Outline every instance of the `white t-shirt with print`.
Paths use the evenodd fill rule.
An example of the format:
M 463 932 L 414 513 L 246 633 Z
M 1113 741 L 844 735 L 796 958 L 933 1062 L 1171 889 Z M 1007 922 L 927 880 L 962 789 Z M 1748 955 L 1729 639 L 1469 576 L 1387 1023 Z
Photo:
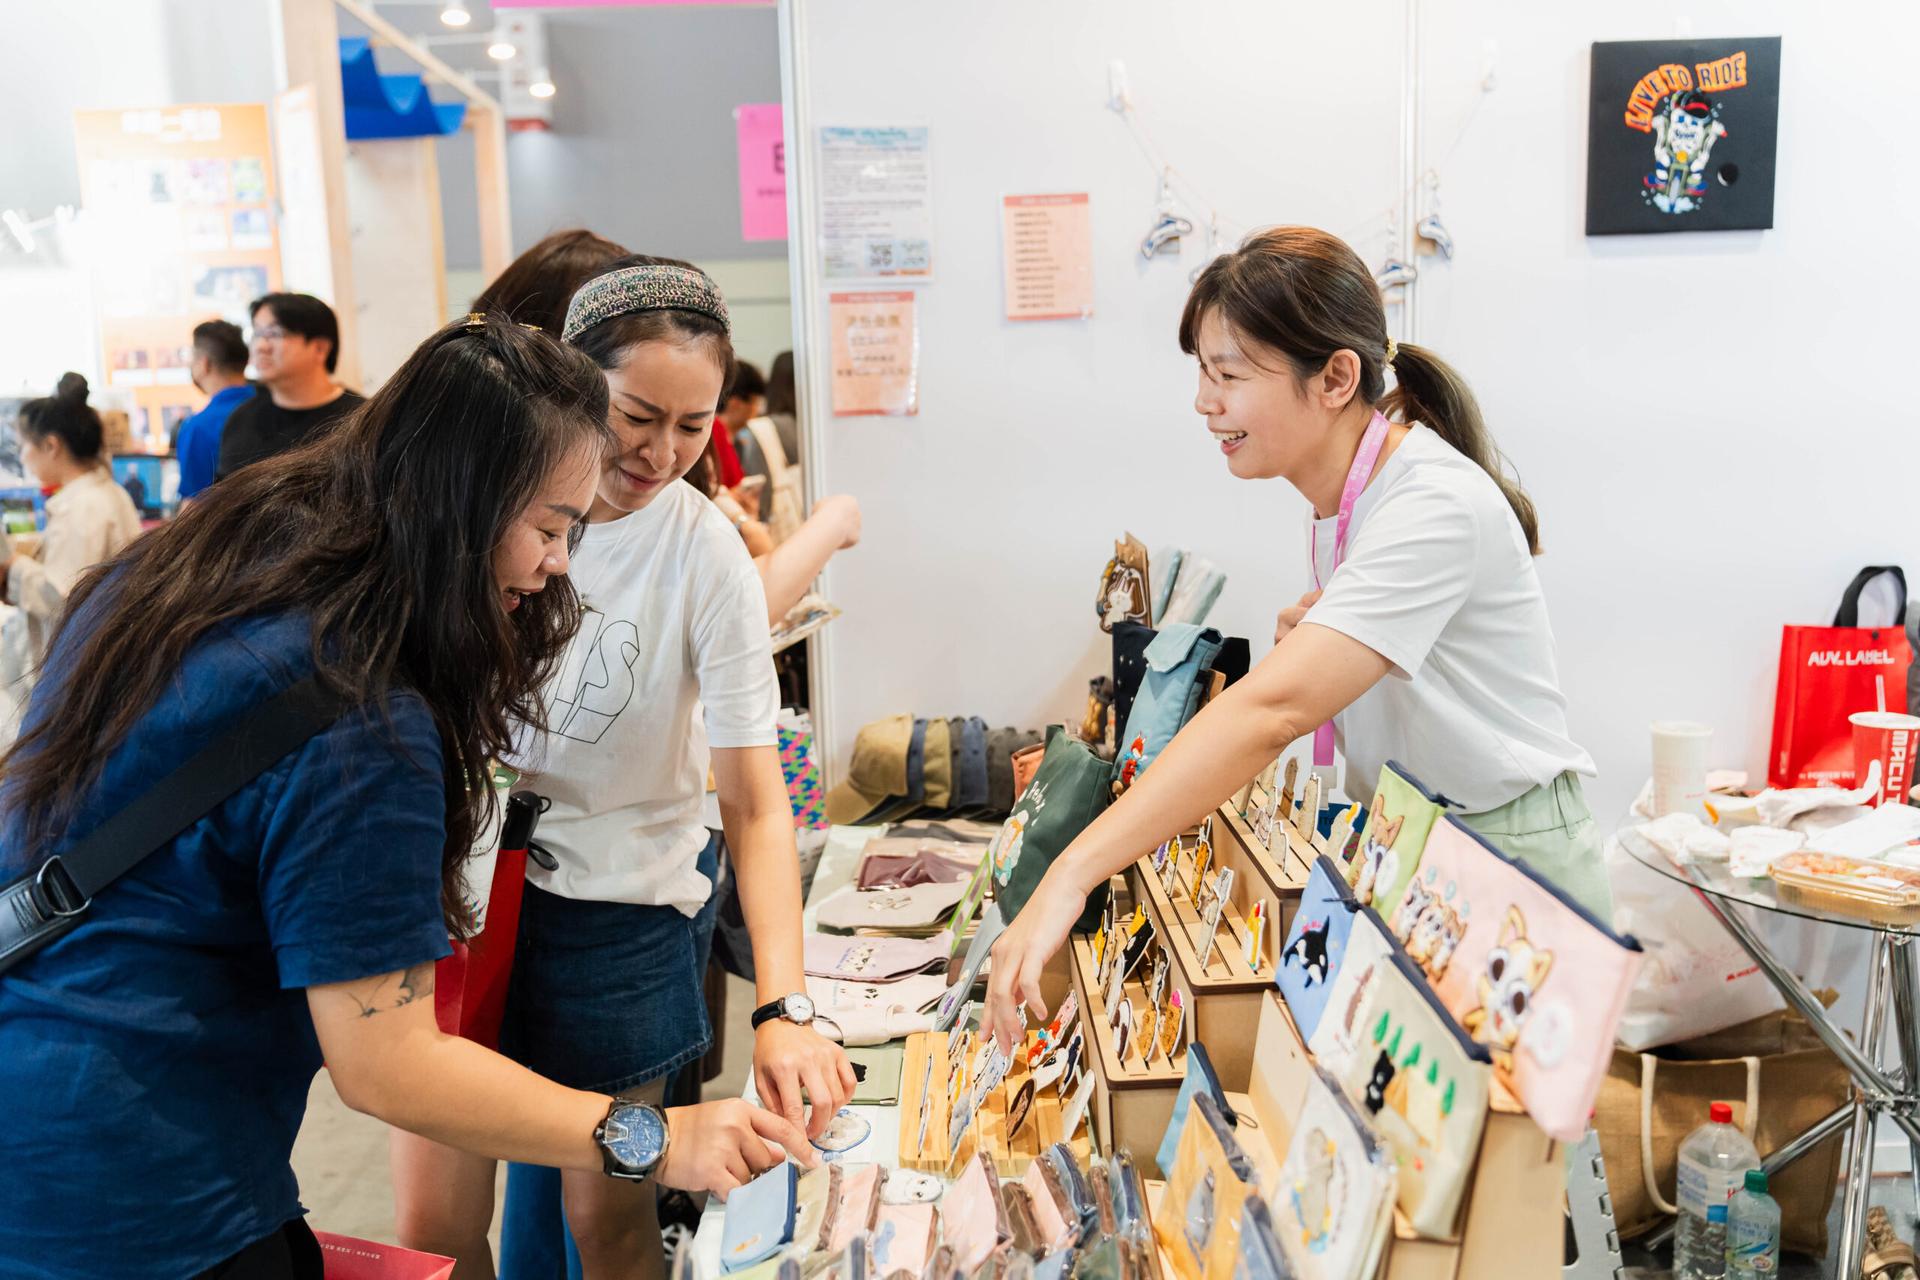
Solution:
M 1367 801 L 1385 761 L 1398 760 L 1420 781 L 1472 814 L 1496 808 L 1567 771 L 1590 776 L 1596 771 L 1590 755 L 1570 740 L 1544 595 L 1519 523 L 1493 479 L 1425 426 L 1414 426 L 1361 495 L 1352 510 L 1345 561 L 1332 569 L 1336 518 L 1312 521 L 1317 573 L 1326 590 L 1304 619 L 1357 639 L 1394 663 L 1391 673 L 1334 719 L 1347 767 L 1345 790 L 1352 799 Z
M 762 583 L 737 531 L 710 501 L 687 483 L 675 482 L 642 510 L 613 521 L 587 525 L 569 572 L 587 612 L 545 695 L 549 730 L 544 736 L 523 732 L 517 761 L 528 787 L 552 799 L 552 808 L 539 819 L 536 838 L 560 863 L 552 873 L 528 862 L 531 883 L 569 898 L 673 906 L 691 917 L 709 897 L 711 884 L 695 865 L 708 836 L 702 817 L 710 748 L 775 746 L 779 701 Z

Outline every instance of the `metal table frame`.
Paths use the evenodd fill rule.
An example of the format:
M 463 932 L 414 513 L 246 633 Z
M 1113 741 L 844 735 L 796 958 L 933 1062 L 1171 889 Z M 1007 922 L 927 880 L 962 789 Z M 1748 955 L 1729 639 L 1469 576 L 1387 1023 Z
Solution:
M 1920 1192 L 1920 1096 L 1914 1085 L 1920 1078 L 1920 1009 L 1915 1002 L 1920 969 L 1915 960 L 1919 938 L 1907 929 L 1802 909 L 1792 911 L 1704 886 L 1690 870 L 1629 850 L 1638 862 L 1689 887 L 1707 911 L 1731 933 L 1788 1003 L 1847 1068 L 1855 1084 L 1855 1100 L 1840 1107 L 1762 1161 L 1770 1177 L 1844 1129 L 1851 1135 L 1835 1275 L 1857 1275 L 1866 1239 L 1876 1119 L 1888 1118 L 1907 1136 L 1912 1155 L 1917 1188 Z M 1732 902 L 1842 927 L 1861 929 L 1871 932 L 1868 986 L 1860 1045 L 1848 1038 L 1797 975 L 1783 965 L 1749 922 L 1729 906 Z M 1882 1067 L 1880 1059 L 1890 1012 L 1898 1065 Z M 1650 1242 L 1657 1243 L 1673 1229 L 1667 1228 Z

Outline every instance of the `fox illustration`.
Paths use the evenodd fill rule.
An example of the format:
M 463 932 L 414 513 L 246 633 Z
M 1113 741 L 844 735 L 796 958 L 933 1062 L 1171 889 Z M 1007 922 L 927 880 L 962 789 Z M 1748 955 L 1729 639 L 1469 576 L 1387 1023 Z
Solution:
M 1357 901 L 1362 905 L 1372 905 L 1377 891 L 1387 888 L 1394 878 L 1397 861 L 1393 859 L 1391 847 L 1404 824 L 1404 816 L 1388 819 L 1384 811 L 1384 795 L 1377 791 L 1373 800 L 1358 856 L 1349 869 L 1350 883 Z
M 1505 1072 L 1512 1069 L 1512 1053 L 1519 1040 L 1535 998 L 1553 965 L 1553 952 L 1537 948 L 1527 936 L 1525 919 L 1518 907 L 1510 906 L 1497 945 L 1488 951 L 1483 972 L 1475 982 L 1481 1006 L 1466 1013 L 1460 1025 L 1477 1040 L 1488 1045 L 1496 1065 Z

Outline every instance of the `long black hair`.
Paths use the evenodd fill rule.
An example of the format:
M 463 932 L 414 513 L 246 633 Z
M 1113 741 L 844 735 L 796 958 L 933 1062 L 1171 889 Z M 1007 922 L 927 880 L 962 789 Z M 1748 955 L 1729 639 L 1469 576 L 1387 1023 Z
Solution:
M 21 821 L 29 849 L 72 816 L 110 753 L 153 705 L 196 642 L 230 619 L 295 608 L 310 614 L 315 665 L 326 686 L 383 711 L 388 694 L 410 689 L 424 700 L 438 728 L 445 764 L 446 843 L 443 855 L 443 912 L 455 934 L 471 925 L 457 874 L 494 804 L 488 764 L 511 749 L 515 723 L 542 725 L 539 691 L 582 616 L 578 598 L 563 576 L 507 612 L 492 564 L 494 550 L 563 461 L 585 446 L 604 448 L 609 440 L 607 383 L 592 362 L 552 337 L 492 318 L 452 324 L 428 339 L 368 402 L 298 449 L 235 473 L 166 526 L 137 541 L 78 585 L 60 630 L 92 614 L 74 649 L 65 679 L 38 689 L 29 729 L 0 763 L 7 812 Z

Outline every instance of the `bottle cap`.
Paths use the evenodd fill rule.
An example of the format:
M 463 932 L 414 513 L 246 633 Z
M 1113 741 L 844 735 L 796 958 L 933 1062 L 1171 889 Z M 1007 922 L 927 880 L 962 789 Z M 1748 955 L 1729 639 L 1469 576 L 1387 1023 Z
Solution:
M 1728 1124 L 1732 1122 L 1732 1109 L 1730 1104 L 1726 1102 L 1713 1102 L 1710 1106 L 1710 1122 L 1720 1124 Z
M 1764 1169 L 1748 1169 L 1745 1174 L 1745 1188 L 1748 1192 L 1756 1194 L 1765 1194 L 1768 1189 L 1768 1177 Z

